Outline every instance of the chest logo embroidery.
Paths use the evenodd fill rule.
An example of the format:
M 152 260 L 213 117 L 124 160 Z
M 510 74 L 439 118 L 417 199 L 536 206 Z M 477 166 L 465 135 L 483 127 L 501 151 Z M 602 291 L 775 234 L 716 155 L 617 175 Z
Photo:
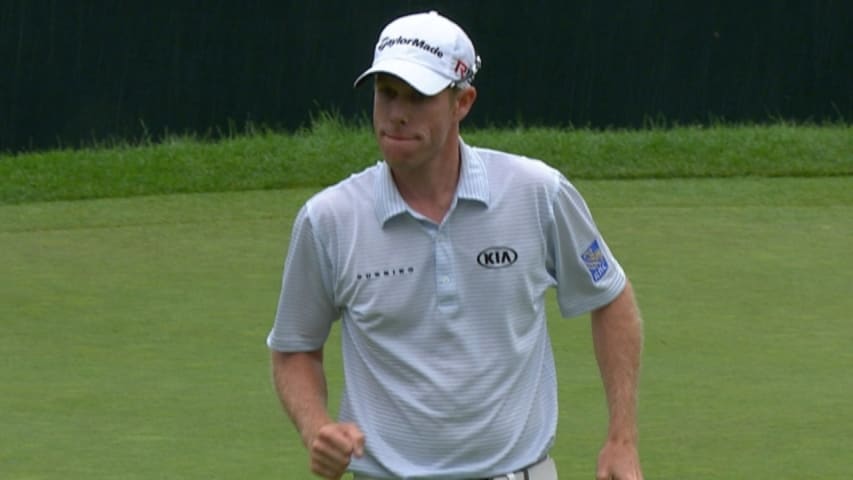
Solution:
M 518 253 L 513 249 L 509 247 L 498 246 L 496 247 L 490 247 L 481 251 L 477 256 L 477 263 L 484 268 L 495 269 L 508 267 L 514 264 L 518 259 Z
M 357 273 L 356 280 L 374 280 L 382 278 L 400 277 L 414 274 L 415 269 L 411 266 L 407 267 L 393 268 L 385 268 L 381 270 L 368 271 Z

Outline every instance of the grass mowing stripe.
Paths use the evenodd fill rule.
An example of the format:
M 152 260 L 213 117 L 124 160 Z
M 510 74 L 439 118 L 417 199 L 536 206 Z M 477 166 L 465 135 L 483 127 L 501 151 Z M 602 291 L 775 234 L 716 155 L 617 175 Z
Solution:
M 618 232 L 614 247 L 633 274 L 648 322 L 644 389 L 641 402 L 644 433 L 652 435 L 643 442 L 648 467 L 659 478 L 701 477 L 706 478 L 806 478 L 816 473 L 837 474 L 852 458 L 835 444 L 844 434 L 839 422 L 850 423 L 851 415 L 839 414 L 853 386 L 845 372 L 853 360 L 849 345 L 853 257 L 844 254 L 853 232 L 853 207 L 745 207 L 659 208 L 617 208 L 598 210 L 604 229 Z M 628 221 L 635 226 L 630 233 L 619 227 Z M 654 226 L 655 233 L 636 225 Z
M 229 193 L 185 194 L 112 199 L 108 202 L 93 200 L 40 202 L 17 205 L 0 205 L 0 232 L 17 232 L 79 229 L 168 224 L 200 224 L 274 220 L 281 222 L 281 229 L 289 229 L 293 218 L 286 215 L 295 212 L 317 189 L 290 189 L 285 196 L 279 191 L 261 191 L 243 192 L 236 196 Z
M 217 219 L 222 202 L 209 201 L 205 224 L 166 223 L 134 225 L 19 232 L 0 235 L 0 264 L 8 266 L 2 287 L 4 336 L 0 343 L 5 358 L 1 373 L 6 394 L 0 398 L 0 411 L 4 412 L 4 434 L 0 440 L 4 477 L 63 474 L 63 478 L 261 478 L 273 471 L 290 478 L 300 478 L 279 454 L 253 466 L 250 459 L 264 449 L 258 441 L 279 446 L 285 429 L 269 383 L 268 357 L 262 341 L 274 307 L 287 227 L 278 219 Z M 186 196 L 169 202 L 184 217 L 201 213 L 199 204 Z M 114 201 L 89 203 L 88 207 L 109 208 Z M 295 214 L 289 206 L 281 208 L 283 216 Z M 68 212 L 62 208 L 55 213 L 64 220 Z M 278 198 L 287 204 L 287 193 Z
M 0 232 L 11 232 L 102 227 L 106 228 L 125 225 L 187 224 L 255 220 L 280 219 L 283 228 L 289 228 L 292 219 L 281 214 L 297 210 L 318 188 L 288 189 L 288 194 L 283 196 L 280 191 L 250 191 L 237 196 L 226 193 L 215 193 L 119 198 L 107 203 L 97 200 L 75 201 L 37 202 L 19 205 L 0 205 Z M 830 178 L 739 178 L 722 181 L 715 179 L 682 179 L 675 181 L 661 179 L 600 181 L 580 179 L 574 182 L 593 207 L 628 205 L 669 206 L 688 208 L 706 206 L 820 206 L 853 205 L 853 177 Z
M 309 478 L 302 446 L 280 411 L 270 386 L 264 338 L 271 323 L 290 220 L 311 190 L 173 196 L 4 206 L 0 210 L 0 245 L 2 325 L 0 375 L 4 380 L 0 404 L 4 435 L 0 435 L 0 471 L 11 478 L 262 478 Z M 853 231 L 853 207 L 846 179 L 747 179 L 714 180 L 578 181 L 612 247 L 631 274 L 646 317 L 647 340 L 641 404 L 642 449 L 647 476 L 655 478 L 840 477 L 853 459 L 841 441 L 853 419 L 846 405 L 852 393 L 849 311 L 853 311 L 853 258 L 846 254 Z M 591 475 L 606 419 L 586 319 L 560 320 L 552 297 L 548 309 L 560 377 L 561 423 L 555 452 L 562 476 L 582 479 Z M 333 407 L 341 381 L 339 352 L 328 348 Z

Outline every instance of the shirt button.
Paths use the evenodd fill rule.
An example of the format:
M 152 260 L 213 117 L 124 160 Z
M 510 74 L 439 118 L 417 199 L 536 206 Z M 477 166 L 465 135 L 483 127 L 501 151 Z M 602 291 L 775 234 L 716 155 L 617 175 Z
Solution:
M 450 283 L 450 278 L 447 276 L 441 276 L 439 280 L 441 284 L 445 285 L 449 283 Z

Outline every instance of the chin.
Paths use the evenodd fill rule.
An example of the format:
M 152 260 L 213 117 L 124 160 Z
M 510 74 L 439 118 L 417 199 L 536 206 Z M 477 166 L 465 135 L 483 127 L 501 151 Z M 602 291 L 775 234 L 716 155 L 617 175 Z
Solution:
M 416 148 L 412 145 L 401 145 L 396 142 L 389 142 L 381 142 L 380 149 L 386 161 L 392 164 L 396 164 L 405 163 L 416 155 Z
M 416 170 L 423 166 L 423 162 L 420 157 L 412 153 L 405 155 L 396 154 L 390 153 L 392 154 L 385 154 L 384 158 L 387 165 L 394 170 L 402 172 L 403 171 L 409 171 Z
M 383 155 L 385 161 L 389 166 L 394 167 L 404 167 L 410 163 L 410 156 L 406 156 L 385 152 Z

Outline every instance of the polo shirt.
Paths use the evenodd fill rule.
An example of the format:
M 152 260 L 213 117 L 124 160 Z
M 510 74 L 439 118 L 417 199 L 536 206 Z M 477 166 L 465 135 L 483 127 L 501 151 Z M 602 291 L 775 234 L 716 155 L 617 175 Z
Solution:
M 546 321 L 545 294 L 554 286 L 562 316 L 573 317 L 610 303 L 624 288 L 627 277 L 600 234 L 581 195 L 560 172 L 540 161 L 493 150 L 470 147 L 462 143 L 459 181 L 452 205 L 439 225 L 410 208 L 398 192 L 387 163 L 381 162 L 313 196 L 301 209 L 293 225 L 275 322 L 266 342 L 271 349 L 284 352 L 313 351 L 323 347 L 334 321 L 341 320 L 344 383 L 339 421 L 356 423 L 366 435 L 366 454 L 353 460 L 349 468 L 356 473 L 379 478 L 445 480 L 488 477 L 514 471 L 543 457 L 554 443 L 558 413 L 556 372 Z

